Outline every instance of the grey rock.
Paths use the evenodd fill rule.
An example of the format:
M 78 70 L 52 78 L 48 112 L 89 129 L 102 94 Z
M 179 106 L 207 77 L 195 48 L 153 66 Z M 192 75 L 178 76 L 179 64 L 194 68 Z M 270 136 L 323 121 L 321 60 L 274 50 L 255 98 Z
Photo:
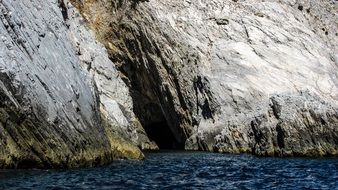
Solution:
M 73 1 L 96 33 L 97 38 L 105 45 L 111 58 L 125 76 L 133 98 L 135 114 L 146 129 L 160 122 L 165 122 L 175 136 L 175 141 L 187 149 L 197 149 L 224 152 L 250 152 L 260 155 L 337 155 L 336 128 L 337 94 L 337 56 L 338 49 L 337 40 L 337 2 L 325 0 L 319 1 L 312 0 L 264 1 L 259 0 L 231 1 L 212 0 L 208 1 L 178 1 L 174 0 L 154 1 L 125 1 L 114 2 L 103 0 L 93 2 Z M 328 115 L 330 122 L 322 123 L 320 118 Z M 299 102 L 308 103 L 311 107 L 305 107 Z M 306 143 L 309 139 L 313 139 L 312 143 Z M 298 110 L 299 105 L 305 110 Z
M 232 153 L 249 152 L 257 155 L 268 156 L 314 156 L 337 155 L 337 108 L 325 102 L 322 102 L 318 97 L 308 94 L 308 92 L 304 92 L 300 95 L 290 94 L 272 96 L 271 101 L 270 108 L 266 110 L 262 109 L 258 112 L 252 114 L 254 119 L 248 120 L 240 125 L 234 121 L 230 122 L 228 127 L 222 129 L 214 138 L 216 142 L 211 148 L 219 152 L 228 152 Z M 275 107 L 277 103 L 280 111 L 276 112 Z
M 74 44 L 72 35 L 77 31 L 71 26 L 75 24 L 81 25 L 77 19 L 68 13 L 67 2 L 51 1 L 19 1 L 5 0 L 0 2 L 0 84 L 0 168 L 49 167 L 73 167 L 97 165 L 107 163 L 116 158 L 128 157 L 133 158 L 142 158 L 142 153 L 122 136 L 114 134 L 117 130 L 101 116 L 101 100 L 94 88 L 96 83 L 88 73 L 80 67 L 81 59 Z M 84 51 L 105 51 L 102 47 L 96 45 L 93 36 L 83 28 L 83 36 L 77 36 L 81 43 L 84 39 L 88 46 L 84 47 Z M 122 110 L 117 108 L 115 113 Z M 101 60 L 103 65 L 106 60 Z M 96 65 L 100 61 L 94 61 Z
M 142 158 L 142 154 L 137 146 L 143 149 L 153 149 L 165 147 L 235 153 L 246 152 L 264 156 L 321 156 L 338 154 L 337 106 L 338 92 L 337 66 L 338 62 L 337 1 L 321 0 L 302 0 L 268 1 L 259 0 L 231 1 L 214 0 L 206 1 L 175 0 L 151 1 L 122 0 L 118 1 L 104 0 L 93 1 L 75 0 L 22 1 L 0 0 L 0 168 L 42 167 L 68 167 L 89 166 L 107 163 L 116 158 Z
M 74 7 L 69 2 L 67 9 L 70 18 L 74 18 L 74 21 L 68 22 L 71 33 L 71 39 L 76 48 L 82 69 L 85 70 L 88 76 L 96 85 L 91 87 L 97 89 L 100 112 L 102 115 L 121 135 L 136 145 L 143 149 L 157 149 L 158 147 L 154 143 L 150 141 L 139 121 L 136 117 L 133 111 L 133 101 L 130 95 L 129 89 L 123 81 L 123 74 L 116 69 L 114 63 L 110 60 L 107 52 L 103 45 L 96 41 L 95 34 L 86 27 L 85 22 L 86 22 Z

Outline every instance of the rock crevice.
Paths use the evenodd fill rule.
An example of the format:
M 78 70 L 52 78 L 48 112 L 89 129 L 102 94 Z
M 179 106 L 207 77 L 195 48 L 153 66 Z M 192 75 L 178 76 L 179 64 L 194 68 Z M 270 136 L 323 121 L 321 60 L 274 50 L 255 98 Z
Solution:
M 37 0 L 25 1 L 1 0 L 0 7 L 0 168 L 35 167 L 69 167 L 90 166 L 107 163 L 116 158 L 143 158 L 140 149 L 172 148 L 237 153 L 245 152 L 263 156 L 326 156 L 338 154 L 338 110 L 337 47 L 338 36 L 334 31 L 338 31 L 337 2 L 328 0 L 301 0 L 267 1 L 258 0 L 232 1 L 213 0 L 205 1 L 151 0 L 147 1 L 123 0 L 50 0 L 43 2 Z

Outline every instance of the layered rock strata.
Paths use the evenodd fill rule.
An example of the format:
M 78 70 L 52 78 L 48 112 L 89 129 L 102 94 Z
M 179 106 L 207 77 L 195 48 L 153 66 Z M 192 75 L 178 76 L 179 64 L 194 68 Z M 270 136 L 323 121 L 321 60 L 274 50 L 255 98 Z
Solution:
M 260 0 L 226 1 L 217 0 L 207 1 L 178 1 L 174 0 L 154 1 L 131 1 L 127 0 L 115 1 L 87 1 L 73 0 L 74 5 L 78 8 L 98 38 L 107 48 L 110 58 L 124 75 L 135 104 L 135 113 L 146 130 L 159 123 L 167 123 L 161 128 L 169 127 L 175 138 L 176 147 L 183 147 L 187 149 L 226 152 L 248 152 L 260 155 L 276 155 L 280 156 L 297 155 L 336 155 L 338 146 L 337 141 L 337 62 L 338 58 L 337 33 L 337 2 L 327 0 L 319 1 L 312 0 L 266 1 Z
M 245 152 L 266 156 L 321 156 L 338 154 L 338 104 L 338 81 L 337 77 L 338 55 L 338 4 L 331 0 L 287 0 L 283 1 L 253 0 L 224 1 L 220 0 L 201 1 L 179 0 L 148 1 L 134 0 L 71 0 L 25 1 L 2 0 L 0 4 L 0 163 L 0 168 L 45 167 L 69 167 L 90 166 L 108 163 L 116 158 L 143 158 L 140 149 L 172 148 L 237 153 Z
M 47 167 L 73 167 L 98 165 L 111 162 L 115 158 L 140 158 L 144 156 L 126 134 L 132 134 L 136 129 L 122 129 L 123 123 L 132 122 L 132 118 L 128 114 L 128 93 L 124 93 L 118 100 L 114 100 L 113 93 L 109 93 L 110 88 L 105 89 L 108 93 L 103 92 L 102 87 L 106 83 L 100 78 L 104 76 L 116 79 L 118 74 L 111 62 L 107 57 L 105 49 L 95 41 L 94 34 L 87 29 L 79 13 L 65 2 L 49 1 L 17 1 L 8 0 L 0 1 L 0 92 L 0 168 Z M 119 94 L 128 91 L 121 80 L 114 80 L 111 87 L 119 90 Z M 88 58 L 95 69 L 96 75 L 83 68 Z M 101 72 L 106 65 L 110 66 L 110 71 Z M 110 97 L 102 97 L 102 94 L 110 94 Z M 126 121 L 126 117 L 131 120 Z

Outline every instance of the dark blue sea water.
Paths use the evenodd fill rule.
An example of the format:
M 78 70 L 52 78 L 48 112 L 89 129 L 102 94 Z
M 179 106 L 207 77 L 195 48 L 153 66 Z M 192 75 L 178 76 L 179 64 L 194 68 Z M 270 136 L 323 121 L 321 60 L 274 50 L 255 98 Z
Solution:
M 108 166 L 94 168 L 67 170 L 36 170 L 0 171 L 0 189 L 108 189 L 338 189 L 338 159 L 282 158 L 263 158 L 247 155 L 230 155 L 196 152 L 162 152 L 158 153 L 147 153 L 144 161 L 116 161 Z

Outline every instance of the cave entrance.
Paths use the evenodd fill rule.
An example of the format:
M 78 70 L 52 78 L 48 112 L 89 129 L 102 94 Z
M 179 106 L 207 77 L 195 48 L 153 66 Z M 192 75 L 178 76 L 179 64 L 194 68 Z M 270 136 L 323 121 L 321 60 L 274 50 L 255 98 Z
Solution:
M 150 140 L 154 141 L 157 145 L 158 145 L 159 149 L 182 150 L 184 149 L 184 145 L 178 142 L 173 133 L 168 125 L 166 121 L 159 121 L 161 122 L 157 122 L 146 125 L 144 128 Z

